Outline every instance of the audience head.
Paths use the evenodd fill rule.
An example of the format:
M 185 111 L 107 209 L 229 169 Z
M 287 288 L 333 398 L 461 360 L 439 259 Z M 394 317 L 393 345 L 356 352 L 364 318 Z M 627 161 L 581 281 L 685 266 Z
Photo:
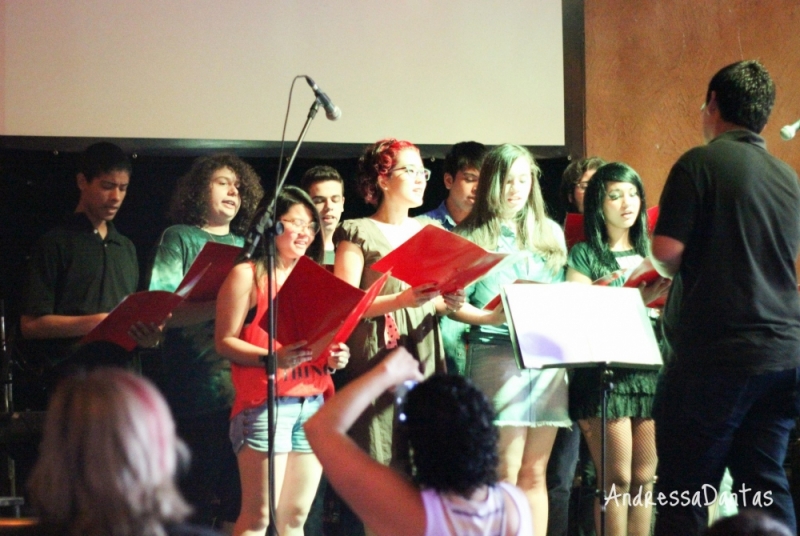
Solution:
M 606 163 L 603 159 L 594 156 L 573 161 L 569 164 L 563 173 L 559 192 L 562 203 L 567 212 L 579 213 L 583 213 L 584 209 L 584 193 L 592 177 L 597 169 Z
M 456 143 L 445 157 L 444 166 L 444 184 L 449 191 L 447 199 L 447 205 L 452 217 L 454 212 L 467 215 L 474 205 L 479 178 L 480 170 L 487 149 L 483 144 L 472 141 Z
M 491 404 L 484 394 L 464 377 L 449 375 L 435 375 L 418 385 L 408 393 L 404 404 L 412 477 L 419 487 L 460 494 L 465 496 L 480 486 L 494 484 L 497 480 L 498 457 L 497 452 L 498 432 L 493 424 L 494 414 Z
M 171 201 L 169 216 L 172 222 L 203 227 L 209 224 L 210 212 L 214 210 L 213 204 L 217 201 L 216 197 L 225 195 L 228 188 L 233 187 L 238 192 L 239 204 L 229 223 L 231 232 L 241 235 L 245 234 L 264 193 L 261 184 L 260 178 L 252 167 L 235 155 L 228 153 L 220 153 L 198 158 L 193 163 L 190 171 L 179 179 Z M 220 193 L 215 195 L 215 189 L 219 189 Z
M 706 536 L 791 536 L 792 534 L 788 527 L 779 521 L 773 518 L 766 513 L 758 510 L 744 510 L 733 516 L 720 519 L 711 526 L 706 532 Z
M 418 148 L 410 142 L 388 138 L 367 147 L 358 162 L 357 187 L 360 194 L 367 203 L 378 207 L 384 200 L 384 192 L 388 190 L 390 180 L 394 178 L 401 178 L 409 181 L 416 180 L 417 176 L 410 173 L 406 169 L 411 169 L 416 173 L 427 173 L 425 180 L 429 177 L 429 172 L 422 167 L 422 162 Z M 422 201 L 420 194 L 419 202 L 416 206 L 420 205 Z M 413 204 L 417 199 L 411 199 Z
M 70 376 L 62 381 L 50 401 L 45 422 L 39 458 L 33 470 L 29 485 L 32 501 L 45 525 L 62 526 L 72 534 L 133 536 L 163 534 L 161 524 L 181 521 L 191 511 L 177 490 L 174 479 L 180 466 L 188 460 L 188 454 L 176 436 L 174 423 L 165 400 L 149 381 L 123 369 L 96 369 L 87 375 Z
M 344 182 L 338 171 L 330 166 L 321 165 L 313 167 L 306 171 L 301 180 L 301 187 L 310 196 L 320 215 L 326 239 L 332 235 L 340 220 L 344 209 Z
M 775 100 L 776 92 L 774 83 L 769 74 L 762 64 L 755 60 L 748 60 L 731 64 L 723 68 L 713 76 L 708 86 L 705 103 L 706 108 L 710 105 L 713 97 L 719 110 L 721 118 L 725 121 L 758 133 L 762 131 L 770 116 Z M 706 139 L 711 133 L 706 131 Z M 704 117 L 708 110 L 704 108 Z

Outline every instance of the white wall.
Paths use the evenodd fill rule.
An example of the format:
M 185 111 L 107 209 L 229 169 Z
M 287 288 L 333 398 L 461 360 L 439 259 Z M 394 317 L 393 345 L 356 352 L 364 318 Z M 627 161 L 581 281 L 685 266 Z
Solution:
M 280 140 L 291 80 L 297 74 L 310 74 L 344 112 L 339 122 L 328 122 L 320 112 L 306 140 L 366 144 L 385 136 L 404 138 L 419 144 L 447 144 L 472 138 L 488 144 L 511 142 L 529 145 L 564 145 L 564 105 L 561 0 L 128 0 L 0 0 L 0 92 L 0 134 L 12 135 Z M 301 80 L 295 87 L 287 139 L 296 139 L 314 95 Z

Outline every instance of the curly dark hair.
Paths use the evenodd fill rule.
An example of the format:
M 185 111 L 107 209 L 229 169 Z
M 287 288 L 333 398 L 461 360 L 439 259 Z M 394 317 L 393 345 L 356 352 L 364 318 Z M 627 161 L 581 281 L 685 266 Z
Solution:
M 173 223 L 201 226 L 207 225 L 207 214 L 210 195 L 210 185 L 213 174 L 221 168 L 230 168 L 240 181 L 239 192 L 241 203 L 240 209 L 230 224 L 231 233 L 244 235 L 261 199 L 264 194 L 260 178 L 252 167 L 238 157 L 230 153 L 220 153 L 195 159 L 188 173 L 179 179 L 172 197 L 168 217 Z
M 758 133 L 762 131 L 768 120 L 774 104 L 776 95 L 775 85 L 768 72 L 761 63 L 755 60 L 748 60 L 731 64 L 723 68 L 714 75 L 709 84 L 706 97 L 706 105 L 711 101 L 711 93 L 715 91 L 716 99 L 722 119 L 726 121 Z
M 562 175 L 562 179 L 559 190 L 559 196 L 563 206 L 567 212 L 578 213 L 578 208 L 574 202 L 573 194 L 575 186 L 579 183 L 582 176 L 589 170 L 596 170 L 607 163 L 601 158 L 596 156 L 592 156 L 571 162 L 564 171 Z
M 598 168 L 585 192 L 584 205 L 584 231 L 587 243 L 593 252 L 597 265 L 591 267 L 593 273 L 608 274 L 620 268 L 608 244 L 609 238 L 603 208 L 607 190 L 607 184 L 613 182 L 620 182 L 633 184 L 636 188 L 641 202 L 638 218 L 629 231 L 629 239 L 635 252 L 642 257 L 647 257 L 649 253 L 650 242 L 647 234 L 648 226 L 646 201 L 643 184 L 637 172 L 626 164 L 619 162 L 613 162 Z
M 389 138 L 377 142 L 367 147 L 358 162 L 358 171 L 356 179 L 356 188 L 366 203 L 376 206 L 380 205 L 383 198 L 382 192 L 378 185 L 378 177 L 386 174 L 394 167 L 399 153 L 406 149 L 413 149 L 419 152 L 418 148 L 410 142 Z
M 411 461 L 411 475 L 417 486 L 434 489 L 440 492 L 453 492 L 466 496 L 480 486 L 496 484 L 497 478 L 498 457 L 497 451 L 498 433 L 493 423 L 494 413 L 491 404 L 484 394 L 467 379 L 460 376 L 438 374 L 421 383 L 408 393 L 405 403 L 408 448 Z

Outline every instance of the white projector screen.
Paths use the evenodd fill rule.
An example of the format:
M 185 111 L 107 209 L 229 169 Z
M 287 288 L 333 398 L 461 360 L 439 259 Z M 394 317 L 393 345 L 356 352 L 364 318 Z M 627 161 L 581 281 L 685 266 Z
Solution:
M 420 144 L 448 144 L 472 138 L 487 144 L 510 142 L 531 146 L 564 146 L 564 78 L 561 0 L 399 0 L 392 2 L 369 0 L 0 0 L 2 42 L 0 134 L 13 136 L 151 138 L 279 141 L 292 78 L 300 74 L 310 75 L 344 112 L 339 122 L 326 121 L 322 110 L 308 133 L 307 141 L 365 144 L 390 135 Z M 295 88 L 286 139 L 296 140 L 314 96 L 302 79 Z

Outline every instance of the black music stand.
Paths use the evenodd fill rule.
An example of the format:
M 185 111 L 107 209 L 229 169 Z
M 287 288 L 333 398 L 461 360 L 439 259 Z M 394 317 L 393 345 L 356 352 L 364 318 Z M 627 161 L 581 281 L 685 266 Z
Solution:
M 0 372 L 2 387 L 2 405 L 0 409 L 0 420 L 4 425 L 8 435 L 12 435 L 13 425 L 15 421 L 12 384 L 13 378 L 13 363 L 7 342 L 6 329 L 5 301 L 0 298 Z M 0 507 L 13 507 L 16 519 L 21 516 L 21 508 L 24 504 L 24 498 L 17 495 L 16 484 L 16 467 L 14 459 L 6 451 L 7 472 L 10 489 L 10 496 L 0 497 Z M 1 437 L 7 434 L 0 434 Z
M 603 478 L 598 494 L 602 494 L 600 513 L 601 536 L 605 536 L 605 520 L 606 508 L 605 483 L 607 408 L 608 398 L 614 387 L 612 367 L 658 370 L 663 363 L 652 326 L 638 289 L 597 286 L 573 283 L 547 285 L 533 285 L 515 284 L 503 286 L 501 293 L 515 355 L 519 367 L 533 369 L 595 367 L 601 370 L 603 398 L 601 425 L 601 471 Z M 624 345 L 620 345 L 614 333 L 624 330 Z M 578 314 L 587 321 L 579 324 L 575 321 Z

